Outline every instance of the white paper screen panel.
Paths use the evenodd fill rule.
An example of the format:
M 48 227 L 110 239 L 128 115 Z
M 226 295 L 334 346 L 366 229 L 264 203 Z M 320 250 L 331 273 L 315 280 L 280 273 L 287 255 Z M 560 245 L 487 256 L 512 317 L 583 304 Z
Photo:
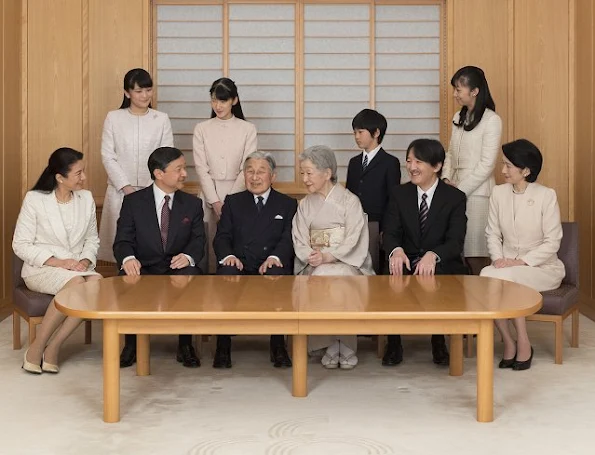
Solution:
M 222 76 L 223 68 L 223 10 L 221 5 L 158 5 L 157 10 L 157 63 L 158 109 L 167 113 L 170 117 L 174 134 L 174 144 L 184 152 L 188 166 L 189 181 L 197 181 L 192 152 L 192 136 L 194 125 L 209 118 L 211 113 L 209 89 L 213 81 Z
M 371 8 L 369 4 L 307 3 L 303 5 L 303 23 L 296 26 L 296 3 L 229 3 L 226 16 L 222 5 L 202 4 L 195 5 L 158 5 L 156 22 L 158 109 L 168 113 L 172 121 L 175 144 L 185 152 L 188 163 L 192 165 L 192 129 L 197 122 L 206 120 L 210 114 L 208 90 L 212 81 L 223 76 L 223 68 L 227 65 L 230 77 L 237 83 L 245 116 L 257 126 L 259 149 L 273 152 L 279 164 L 278 181 L 293 182 L 295 177 L 296 135 L 303 135 L 304 147 L 324 143 L 337 151 L 340 179 L 344 181 L 348 160 L 358 152 L 352 136 L 351 119 L 361 109 L 373 106 L 388 118 L 388 130 L 383 143 L 385 149 L 399 158 L 404 169 L 404 155 L 407 145 L 417 137 L 440 138 L 440 46 L 441 14 L 439 5 L 377 5 Z M 303 75 L 296 74 L 296 48 L 302 48 Z M 303 43 L 296 43 L 297 26 L 302 27 Z M 196 180 L 194 168 L 189 166 L 190 180 Z M 296 122 L 296 111 L 303 111 L 304 118 Z M 303 87 L 296 88 L 297 80 L 303 80 Z M 303 103 L 303 109 L 296 109 L 296 103 Z M 226 39 L 228 54 L 223 53 Z M 295 99 L 298 93 L 303 94 L 303 99 Z M 227 28 L 223 23 L 224 17 L 228 18 Z

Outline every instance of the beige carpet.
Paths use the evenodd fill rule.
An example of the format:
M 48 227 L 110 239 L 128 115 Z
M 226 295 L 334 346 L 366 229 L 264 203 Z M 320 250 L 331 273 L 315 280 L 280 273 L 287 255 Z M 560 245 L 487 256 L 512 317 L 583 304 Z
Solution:
M 457 378 L 449 377 L 446 369 L 433 366 L 427 337 L 405 337 L 405 362 L 396 368 L 383 368 L 375 355 L 372 341 L 364 338 L 360 344 L 360 364 L 354 371 L 325 371 L 313 358 L 309 366 L 309 396 L 303 400 L 290 396 L 291 370 L 275 370 L 268 362 L 267 337 L 234 337 L 233 369 L 224 371 L 212 369 L 210 348 L 205 346 L 202 367 L 194 370 L 181 367 L 174 359 L 175 337 L 152 338 L 152 377 L 136 377 L 133 367 L 122 371 L 121 423 L 105 424 L 102 419 L 101 323 L 94 323 L 94 342 L 90 347 L 82 344 L 82 328 L 64 345 L 60 375 L 31 376 L 20 369 L 23 352 L 11 350 L 11 319 L 0 322 L 0 454 L 115 454 L 264 455 L 515 454 L 595 454 L 595 323 L 581 317 L 580 349 L 564 348 L 565 365 L 555 366 L 552 354 L 553 326 L 542 323 L 530 323 L 530 333 L 536 351 L 533 368 L 525 372 L 495 369 L 495 421 L 487 425 L 475 422 L 475 359 L 465 359 L 465 376 Z

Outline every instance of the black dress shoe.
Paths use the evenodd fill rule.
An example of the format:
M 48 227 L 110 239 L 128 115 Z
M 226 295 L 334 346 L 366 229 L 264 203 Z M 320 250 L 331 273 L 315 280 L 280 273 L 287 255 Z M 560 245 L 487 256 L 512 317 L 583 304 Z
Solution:
M 176 358 L 177 362 L 183 363 L 183 367 L 194 368 L 200 367 L 200 361 L 195 352 L 194 347 L 190 344 L 186 345 L 179 345 L 178 348 Z
M 432 343 L 432 349 L 433 363 L 437 365 L 445 366 L 449 366 L 449 354 L 445 343 L 443 342 L 441 343 Z
M 273 364 L 274 368 L 288 367 L 292 367 L 292 362 L 284 345 L 279 345 L 275 346 L 271 346 L 270 355 L 270 359 Z
M 213 362 L 213 368 L 232 368 L 231 355 L 231 347 L 222 347 L 218 346 L 216 350 Z
M 129 345 L 125 345 L 121 353 L 120 358 L 120 367 L 123 368 L 132 366 L 136 361 L 136 348 Z
M 386 348 L 385 353 L 382 359 L 382 366 L 394 366 L 400 364 L 403 360 L 403 349 L 401 344 L 387 344 Z
M 512 370 L 517 371 L 528 370 L 531 366 L 533 356 L 534 352 L 533 348 L 531 346 L 531 353 L 530 358 L 524 361 L 515 361 L 512 366 Z
M 509 359 L 502 358 L 498 366 L 501 370 L 502 369 L 512 368 L 514 364 L 516 361 L 516 353 L 515 356 L 513 358 Z

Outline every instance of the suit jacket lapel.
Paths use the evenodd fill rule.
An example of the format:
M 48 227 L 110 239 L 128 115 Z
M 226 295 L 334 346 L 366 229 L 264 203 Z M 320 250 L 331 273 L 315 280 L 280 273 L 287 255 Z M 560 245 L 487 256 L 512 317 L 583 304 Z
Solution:
M 147 224 L 146 228 L 154 235 L 155 239 L 155 245 L 159 245 L 156 249 L 162 251 L 161 235 L 159 226 L 159 222 L 157 216 L 157 209 L 155 203 L 154 191 L 152 185 L 144 189 L 139 191 L 144 191 L 144 199 L 145 207 L 139 208 L 141 210 L 146 210 L 148 215 L 146 216 Z
M 421 234 L 419 224 L 419 212 L 417 190 L 417 186 L 411 183 L 407 183 L 407 194 L 403 201 L 404 211 L 404 220 L 409 227 L 410 230 L 414 235 L 413 239 L 416 246 L 420 245 Z
M 53 191 L 44 198 L 44 206 L 47 217 L 58 240 L 68 249 L 70 249 L 70 244 L 64 225 L 61 215 L 59 206 L 54 191 Z
M 437 187 L 433 196 L 430 208 L 428 212 L 428 217 L 426 223 L 426 230 L 424 234 L 425 238 L 432 227 L 438 215 L 442 210 L 442 209 L 447 202 L 443 189 L 445 184 L 440 179 Z
M 167 241 L 166 250 L 172 245 L 175 238 L 178 232 L 180 225 L 182 221 L 182 217 L 184 213 L 184 204 L 181 196 L 180 195 L 180 191 L 176 191 L 175 196 L 174 194 L 172 209 L 170 213 L 170 220 Z
M 86 233 L 83 229 L 84 229 L 84 224 L 87 219 L 86 206 L 81 196 L 75 192 L 73 195 L 74 222 L 70 238 L 71 245 L 76 245 Z
M 365 171 L 362 172 L 362 176 L 366 174 L 372 169 L 379 164 L 380 161 L 382 161 L 383 155 L 387 153 L 381 148 L 379 150 L 372 160 L 368 165 L 365 170 Z M 360 163 L 360 169 L 361 167 L 361 161 Z

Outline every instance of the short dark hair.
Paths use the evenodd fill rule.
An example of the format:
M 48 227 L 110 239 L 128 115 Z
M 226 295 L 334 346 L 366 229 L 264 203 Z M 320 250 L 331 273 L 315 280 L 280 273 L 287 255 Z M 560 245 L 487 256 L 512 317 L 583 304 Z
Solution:
M 149 88 L 153 87 L 153 82 L 151 77 L 149 73 L 145 70 L 141 68 L 136 68 L 127 72 L 124 77 L 123 84 L 123 90 L 127 92 L 134 89 L 136 85 L 141 88 Z M 124 109 L 129 108 L 131 104 L 131 100 L 123 94 L 123 100 L 121 104 L 120 109 Z M 148 105 L 151 107 L 151 104 Z
M 410 143 L 407 149 L 406 157 L 408 157 L 410 151 L 413 151 L 414 157 L 421 161 L 429 164 L 433 167 L 437 166 L 439 163 L 443 165 L 445 160 L 445 150 L 441 143 L 437 140 L 433 139 L 422 138 L 414 140 Z M 442 167 L 437 174 L 439 178 L 442 173 Z
M 151 154 L 148 159 L 148 166 L 151 178 L 155 180 L 154 170 L 158 169 L 164 171 L 171 162 L 183 156 L 183 153 L 178 149 L 174 147 L 162 147 L 155 149 Z
M 385 117 L 377 111 L 370 109 L 363 109 L 352 119 L 352 129 L 364 129 L 370 132 L 371 136 L 374 137 L 375 131 L 379 129 L 378 144 L 381 144 L 387 129 L 387 121 Z
M 521 169 L 528 168 L 530 172 L 530 174 L 524 178 L 528 182 L 535 182 L 542 168 L 543 160 L 542 154 L 536 145 L 526 139 L 519 139 L 503 145 L 502 148 L 504 155 L 514 166 Z
M 48 164 L 32 189 L 33 191 L 48 192 L 48 193 L 54 190 L 57 186 L 56 175 L 61 175 L 66 178 L 72 166 L 77 162 L 83 159 L 83 154 L 80 152 L 68 147 L 61 147 L 54 151 L 49 157 Z

